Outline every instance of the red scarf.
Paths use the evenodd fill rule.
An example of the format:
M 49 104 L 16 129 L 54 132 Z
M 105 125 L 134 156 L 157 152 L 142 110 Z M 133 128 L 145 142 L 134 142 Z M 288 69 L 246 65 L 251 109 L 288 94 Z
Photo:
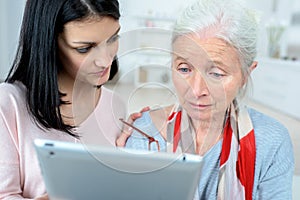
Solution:
M 227 120 L 224 128 L 222 148 L 220 158 L 219 182 L 218 187 L 218 199 L 225 200 L 237 199 L 252 200 L 252 194 L 254 181 L 255 161 L 256 156 L 255 137 L 250 117 L 246 108 L 236 109 L 233 103 L 230 110 L 230 118 Z M 168 119 L 168 127 L 172 127 L 167 130 L 173 132 L 173 137 L 169 142 L 173 145 L 172 152 L 181 151 L 179 147 L 180 142 L 185 135 L 182 135 L 182 118 L 188 117 L 185 112 L 182 112 L 181 106 L 176 106 Z

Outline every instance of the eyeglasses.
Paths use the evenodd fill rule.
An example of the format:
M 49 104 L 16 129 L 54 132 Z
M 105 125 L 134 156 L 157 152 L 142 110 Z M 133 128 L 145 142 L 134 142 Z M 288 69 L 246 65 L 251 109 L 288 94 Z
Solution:
M 118 119 L 126 125 L 130 127 L 138 132 L 144 136 L 148 139 L 148 150 L 151 150 L 151 143 L 155 142 L 157 146 L 157 150 L 160 151 L 160 146 L 158 140 L 157 140 L 153 137 L 147 134 L 141 130 L 137 128 L 131 124 L 125 121 L 123 120 L 125 119 L 120 118 L 122 119 Z

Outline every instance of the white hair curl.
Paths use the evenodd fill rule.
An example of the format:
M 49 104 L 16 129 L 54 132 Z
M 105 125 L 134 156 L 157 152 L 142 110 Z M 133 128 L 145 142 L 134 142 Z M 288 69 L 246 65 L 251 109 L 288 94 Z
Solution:
M 213 36 L 224 40 L 237 49 L 240 55 L 240 60 L 242 65 L 250 66 L 256 56 L 257 51 L 256 47 L 257 41 L 258 18 L 256 13 L 252 10 L 245 7 L 244 3 L 240 0 L 196 0 L 194 3 L 187 7 L 177 20 L 174 27 L 173 34 L 173 42 L 178 36 L 190 33 L 201 33 L 202 31 L 212 33 L 213 31 Z

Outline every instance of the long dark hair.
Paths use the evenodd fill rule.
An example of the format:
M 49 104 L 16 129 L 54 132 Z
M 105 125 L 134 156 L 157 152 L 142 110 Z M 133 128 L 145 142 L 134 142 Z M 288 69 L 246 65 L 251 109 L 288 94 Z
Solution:
M 72 132 L 73 126 L 68 125 L 63 122 L 60 111 L 59 106 L 66 103 L 61 100 L 63 94 L 59 92 L 57 75 L 61 65 L 57 54 L 58 50 L 57 42 L 58 36 L 63 30 L 65 24 L 71 21 L 84 19 L 92 15 L 103 16 L 109 16 L 117 20 L 120 16 L 118 0 L 27 0 L 20 34 L 20 38 L 16 56 L 11 69 L 5 81 L 11 83 L 18 81 L 22 82 L 27 87 L 27 106 L 30 113 L 39 127 L 47 129 L 52 128 L 65 132 L 73 136 L 78 136 Z M 118 70 L 117 60 L 115 59 L 112 65 L 110 78 L 111 80 Z

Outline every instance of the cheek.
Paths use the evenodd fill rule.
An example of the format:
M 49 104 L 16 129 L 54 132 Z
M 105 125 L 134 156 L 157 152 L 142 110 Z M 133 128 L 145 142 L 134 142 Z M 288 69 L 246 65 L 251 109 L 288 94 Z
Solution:
M 65 65 L 66 70 L 68 71 L 75 76 L 77 76 L 80 71 L 84 71 L 84 65 L 87 63 L 85 63 L 83 58 L 76 56 L 70 56 L 68 59 L 67 65 Z
M 60 59 L 62 63 L 64 70 L 69 72 L 70 73 L 74 76 L 76 76 L 77 73 L 83 64 L 84 58 L 82 56 L 76 55 L 73 53 L 69 51 L 67 52 L 60 52 Z
M 172 74 L 172 78 L 173 84 L 176 90 L 177 95 L 179 99 L 184 99 L 185 96 L 187 92 L 189 87 L 187 81 L 181 76 L 175 72 L 173 70 Z
M 116 55 L 119 47 L 119 42 L 118 41 L 116 42 L 114 44 L 113 43 L 109 49 L 110 55 L 113 59 Z
M 224 90 L 223 95 L 227 104 L 231 103 L 236 97 L 239 91 L 240 87 L 240 83 L 236 82 L 230 82 L 232 83 L 224 84 Z

